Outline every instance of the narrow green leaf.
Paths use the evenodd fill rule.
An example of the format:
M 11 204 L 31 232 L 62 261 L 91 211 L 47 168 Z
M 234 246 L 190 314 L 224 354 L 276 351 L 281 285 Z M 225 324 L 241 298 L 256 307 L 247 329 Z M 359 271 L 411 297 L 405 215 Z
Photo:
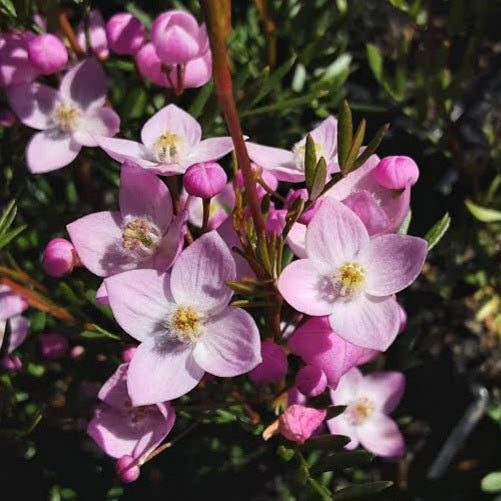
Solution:
M 381 82 L 383 74 L 383 58 L 379 49 L 376 45 L 368 43 L 366 46 L 366 52 L 368 60 L 369 66 L 375 78 L 379 82 Z
M 478 220 L 485 223 L 496 222 L 501 221 L 501 211 L 496 210 L 485 207 L 478 205 L 467 199 L 466 198 L 465 204 L 468 209 L 473 216 Z
M 481 487 L 482 491 L 486 492 L 491 493 L 501 492 L 501 471 L 497 471 L 499 472 L 494 472 L 490 473 L 482 478 L 481 483 Z
M 451 219 L 448 213 L 445 213 L 443 217 L 426 233 L 424 237 L 428 244 L 428 250 L 430 250 L 437 245 L 444 235 L 448 229 L 451 223 Z
M 2 212 L 2 214 L 0 217 L 0 235 L 2 235 L 9 227 L 17 212 L 16 204 L 15 200 L 11 200 Z
M 309 197 L 311 201 L 315 201 L 322 193 L 325 185 L 326 179 L 326 175 L 327 165 L 324 157 L 321 157 L 317 163 L 311 188 L 310 187 L 309 193 Z
M 356 451 L 344 451 L 333 454 L 321 459 L 310 468 L 311 473 L 315 474 L 327 471 L 341 470 L 352 467 L 359 466 L 369 463 L 374 459 L 375 455 L 363 450 L 358 450 Z
M 80 332 L 80 336 L 84 338 L 91 339 L 106 338 L 110 338 L 116 340 L 122 339 L 117 335 L 110 332 L 95 324 L 92 324 L 95 330 L 87 330 Z
M 333 495 L 331 499 L 333 501 L 349 501 L 366 497 L 377 493 L 393 485 L 393 482 L 389 481 L 379 481 L 377 482 L 355 485 L 336 491 Z
M 409 208 L 402 223 L 397 231 L 398 234 L 402 234 L 406 235 L 408 232 L 409 228 L 412 218 L 412 210 Z
M 310 192 L 313 182 L 315 174 L 316 164 L 317 166 L 315 144 L 313 138 L 308 134 L 305 141 L 304 160 L 305 182 L 308 192 Z
M 27 225 L 22 225 L 18 227 L 3 235 L 0 239 L 0 249 L 4 247 L 20 234 L 23 231 L 27 228 Z
M 338 154 L 339 164 L 342 171 L 351 148 L 353 137 L 353 128 L 352 113 L 347 101 L 345 99 L 341 105 L 341 109 L 338 116 L 338 131 L 337 129 Z
M 331 419 L 340 415 L 346 410 L 346 406 L 344 405 L 331 405 L 327 407 L 327 411 L 326 420 L 327 420 Z
M 355 162 L 363 143 L 365 135 L 366 127 L 366 120 L 363 118 L 358 127 L 354 137 L 350 151 L 348 155 L 342 168 L 343 175 L 345 175 L 355 169 Z
M 307 450 L 324 450 L 333 451 L 337 449 L 341 449 L 351 441 L 351 438 L 341 435 L 318 435 L 320 436 L 315 436 L 306 441 L 301 447 L 302 449 Z
M 365 163 L 372 154 L 374 154 L 387 132 L 389 128 L 389 124 L 384 124 L 376 133 L 363 152 L 355 161 L 353 170 L 355 170 Z
M 332 494 L 330 490 L 319 482 L 314 478 L 310 476 L 308 480 L 309 485 L 314 489 L 316 493 L 320 495 L 322 501 L 330 501 L 332 496 Z
M 204 109 L 206 104 L 212 93 L 214 86 L 213 81 L 209 81 L 211 82 L 203 86 L 198 92 L 194 100 L 189 109 L 189 113 L 194 117 L 197 118 L 202 115 Z
M 0 0 L 0 10 L 4 11 L 5 13 L 11 17 L 12 17 L 16 18 L 17 16 L 16 8 L 15 7 L 11 0 Z
M 291 460 L 294 456 L 295 455 L 295 451 L 282 445 L 280 445 L 277 449 L 277 453 L 283 460 L 287 462 Z

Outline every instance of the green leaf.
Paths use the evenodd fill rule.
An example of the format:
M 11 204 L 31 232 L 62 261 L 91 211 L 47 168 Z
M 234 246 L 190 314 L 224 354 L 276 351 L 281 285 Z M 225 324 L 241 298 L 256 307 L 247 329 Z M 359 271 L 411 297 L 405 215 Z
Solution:
M 428 250 L 430 250 L 437 245 L 444 235 L 448 229 L 451 223 L 451 219 L 448 213 L 445 213 L 443 217 L 426 233 L 424 237 L 428 244 Z
M 398 234 L 402 234 L 406 235 L 408 232 L 409 228 L 412 218 L 412 210 L 409 208 L 402 223 L 397 231 Z
M 501 211 L 499 211 L 478 205 L 467 199 L 465 200 L 465 204 L 468 209 L 473 216 L 478 220 L 485 223 L 496 222 L 501 221 Z
M 9 16 L 12 17 L 16 18 L 17 17 L 17 13 L 14 5 L 11 0 L 0 0 L 0 10 L 2 11 Z
M 379 481 L 377 482 L 355 485 L 345 488 L 339 490 L 334 493 L 331 499 L 333 501 L 350 501 L 356 499 L 363 498 L 377 493 L 393 485 L 393 482 L 389 481 Z
M 332 496 L 332 494 L 330 490 L 315 479 L 314 478 L 310 476 L 308 480 L 309 485 L 321 496 L 322 501 L 330 501 Z
M 387 132 L 389 128 L 389 124 L 384 124 L 376 133 L 363 152 L 356 160 L 354 164 L 353 170 L 355 170 L 365 163 L 372 154 L 374 154 Z
M 379 49 L 376 45 L 368 43 L 366 46 L 366 52 L 368 60 L 369 66 L 376 80 L 380 83 L 382 79 L 383 73 L 383 58 Z
M 340 167 L 342 171 L 351 148 L 353 136 L 353 128 L 352 113 L 347 101 L 345 99 L 341 105 L 341 109 L 338 116 L 338 129 L 337 133 L 338 145 L 338 155 Z
M 306 187 L 309 193 L 310 192 L 314 179 L 316 166 L 317 162 L 316 159 L 316 155 L 315 144 L 313 139 L 310 134 L 307 134 L 305 144 L 304 162 L 305 180 Z
M 197 95 L 194 100 L 189 109 L 189 113 L 194 117 L 197 118 L 202 115 L 204 109 L 206 104 L 212 93 L 214 86 L 212 81 L 204 86 L 198 91 Z
M 120 340 L 121 338 L 119 336 L 108 331 L 95 324 L 92 324 L 95 330 L 87 330 L 80 332 L 80 336 L 87 339 L 110 338 L 116 340 Z
M 343 174 L 345 175 L 355 169 L 355 162 L 363 143 L 365 135 L 366 127 L 366 120 L 363 118 L 358 127 L 354 137 L 350 151 L 346 159 L 342 169 Z
M 277 449 L 277 453 L 283 460 L 287 462 L 291 460 L 294 456 L 295 455 L 295 451 L 282 445 L 280 445 Z
M 341 435 L 318 435 L 320 436 L 315 436 L 306 441 L 301 447 L 304 450 L 324 450 L 333 451 L 337 449 L 341 449 L 351 441 L 352 438 Z
M 326 471 L 340 470 L 352 467 L 363 465 L 372 461 L 375 456 L 367 451 L 361 450 L 355 451 L 347 451 L 336 453 L 321 459 L 310 468 L 311 473 L 320 473 Z
M 2 212 L 2 214 L 0 217 L 0 236 L 7 231 L 11 224 L 17 212 L 16 201 L 12 199 Z
M 501 471 L 497 471 L 499 472 L 494 472 L 490 473 L 482 478 L 481 483 L 481 487 L 482 491 L 489 493 L 495 493 L 501 491 Z
M 321 157 L 317 163 L 315 170 L 313 181 L 311 187 L 309 191 L 309 199 L 314 202 L 322 193 L 325 185 L 327 172 L 327 165 L 324 157 Z
M 326 420 L 328 420 L 338 416 L 343 413 L 346 409 L 346 406 L 342 405 L 338 405 L 336 406 L 332 405 L 327 407 L 327 411 Z
M 27 225 L 22 225 L 18 227 L 5 234 L 1 237 L 0 238 L 0 249 L 4 247 L 20 234 L 23 231 L 27 228 Z

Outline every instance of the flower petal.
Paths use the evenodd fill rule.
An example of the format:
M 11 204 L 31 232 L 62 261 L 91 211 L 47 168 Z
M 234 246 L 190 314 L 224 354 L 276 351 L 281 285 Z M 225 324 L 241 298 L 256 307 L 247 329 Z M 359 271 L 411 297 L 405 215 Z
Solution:
M 405 388 L 405 377 L 401 372 L 391 371 L 386 371 L 382 372 L 374 372 L 365 376 L 359 388 L 360 395 L 365 395 L 373 401 L 377 409 L 386 414 L 391 413 L 398 405 L 403 395 Z
M 348 422 L 346 416 L 341 415 L 326 421 L 326 423 L 331 434 L 336 435 L 340 435 L 350 437 L 351 441 L 344 447 L 347 449 L 352 450 L 358 447 L 360 442 L 357 435 L 356 428 Z
M 103 385 L 99 391 L 98 396 L 99 399 L 109 405 L 119 410 L 125 410 L 130 400 L 127 390 L 127 378 L 128 364 L 125 363 L 120 365 L 117 369 L 108 379 Z
M 213 138 L 206 139 L 197 144 L 185 159 L 183 159 L 183 162 L 187 167 L 196 163 L 218 160 L 230 152 L 233 151 L 234 147 L 231 137 L 215 137 Z
M 328 165 L 332 165 L 336 161 L 337 151 L 337 121 L 333 116 L 329 116 L 324 120 L 314 129 L 310 133 L 315 143 L 319 143 L 322 147 L 322 156 L 324 156 Z
M 376 296 L 387 296 L 400 291 L 407 287 L 417 278 L 424 264 L 427 254 L 427 244 L 425 240 L 420 238 L 406 235 L 391 234 L 378 236 L 371 239 L 371 251 L 367 281 L 367 293 Z
M 358 398 L 360 394 L 359 390 L 363 382 L 364 377 L 358 368 L 354 367 L 341 378 L 336 389 L 330 391 L 331 402 L 335 405 L 349 405 Z
M 297 257 L 302 258 L 307 258 L 306 249 L 306 236 L 307 226 L 296 221 L 292 226 L 287 236 L 286 241 L 292 251 Z
M 392 419 L 380 412 L 374 412 L 365 422 L 357 427 L 357 432 L 361 445 L 370 452 L 379 456 L 386 457 L 397 457 L 402 455 L 405 450 L 405 444 L 401 433 L 396 423 Z
M 24 342 L 27 336 L 30 326 L 30 321 L 26 318 L 20 315 L 17 315 L 10 318 L 9 320 L 11 332 L 10 333 L 9 345 L 7 351 L 9 353 L 13 352 L 16 349 Z
M 248 372 L 261 362 L 260 339 L 259 332 L 255 323 L 250 314 L 239 308 L 228 307 L 215 317 L 211 317 L 205 327 L 204 335 L 197 343 L 193 352 L 193 357 L 198 365 L 211 374 L 221 377 L 234 377 Z
M 250 142 L 246 142 L 246 146 L 250 159 L 264 169 L 269 170 L 281 181 L 299 182 L 304 180 L 304 173 L 297 168 L 292 151 L 273 147 L 265 146 Z
M 6 287 L 2 288 L 0 291 L 0 321 L 4 321 L 8 319 L 13 316 L 18 315 L 28 308 L 28 304 L 26 300 Z
M 392 226 L 390 221 L 385 212 L 370 193 L 364 190 L 362 191 L 353 193 L 344 199 L 343 203 L 353 211 L 361 220 L 367 229 L 369 235 L 375 235 L 392 231 Z
M 98 146 L 98 142 L 96 140 L 96 136 L 113 136 L 119 131 L 120 123 L 120 118 L 116 112 L 109 108 L 99 107 L 95 107 L 88 110 L 84 115 L 79 122 L 79 127 L 73 134 L 73 139 L 84 146 L 93 147 Z
M 182 252 L 180 256 L 173 266 L 171 277 L 171 288 L 173 296 L 177 304 L 192 305 L 204 311 L 215 314 L 223 310 L 227 306 L 233 292 L 224 282 L 236 279 L 236 269 L 234 260 L 230 250 L 216 231 L 211 231 L 198 239 Z
M 153 268 L 161 271 L 166 271 L 173 265 L 182 250 L 184 241 L 184 236 L 186 233 L 186 227 L 187 215 L 185 211 L 183 211 L 174 217 L 169 226 L 167 231 L 159 245 L 151 263 L 150 263 Z
M 154 168 L 158 166 L 157 162 L 153 161 L 149 152 L 142 144 L 130 140 L 103 136 L 96 136 L 95 139 L 99 146 L 111 157 L 115 160 L 121 163 L 128 161 L 135 163 L 144 168 Z

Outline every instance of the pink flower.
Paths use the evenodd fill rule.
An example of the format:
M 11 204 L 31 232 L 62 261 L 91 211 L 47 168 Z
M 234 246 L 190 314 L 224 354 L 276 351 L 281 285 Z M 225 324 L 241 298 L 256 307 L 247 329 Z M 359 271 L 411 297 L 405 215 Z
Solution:
M 326 389 L 328 381 L 325 373 L 319 367 L 312 365 L 305 365 L 297 372 L 295 380 L 297 389 L 306 396 L 313 397 L 320 395 Z
M 94 9 L 90 11 L 88 19 L 89 27 L 89 35 L 92 52 L 101 60 L 107 59 L 109 55 L 108 42 L 104 20 L 99 10 Z M 77 31 L 77 40 L 82 49 L 86 52 L 89 50 L 87 46 L 84 25 L 80 24 Z
M 75 266 L 79 264 L 79 259 L 72 243 L 65 239 L 59 238 L 51 239 L 44 250 L 42 263 L 45 272 L 52 277 L 60 277 L 70 273 Z
M 202 198 L 209 199 L 220 193 L 225 188 L 227 181 L 227 176 L 223 168 L 217 162 L 205 162 L 196 164 L 188 168 L 183 177 L 183 183 L 186 190 L 190 195 Z
M 22 344 L 26 338 L 30 325 L 29 320 L 23 317 L 21 313 L 28 308 L 28 304 L 25 299 L 11 291 L 10 288 L 4 285 L 0 285 L 0 347 L 2 346 L 7 328 L 7 323 L 10 330 L 10 335 L 8 341 L 7 353 L 10 354 Z
M 364 377 L 358 368 L 354 368 L 343 376 L 336 390 L 331 390 L 331 400 L 336 405 L 346 405 L 347 409 L 340 415 L 327 421 L 330 432 L 350 437 L 351 441 L 345 448 L 354 449 L 360 444 L 369 451 L 377 455 L 386 457 L 401 456 L 406 448 L 403 439 L 396 423 L 388 415 L 398 406 L 404 391 L 405 381 L 402 373 L 396 372 L 375 372 Z
M 28 57 L 28 44 L 35 34 L 26 31 L 22 32 L 16 31 L 0 34 L 0 87 L 8 87 L 14 85 L 31 82 L 38 76 L 38 72 L 34 67 Z
M 67 339 L 63 335 L 56 333 L 50 333 L 39 336 L 39 340 L 40 348 L 42 354 L 45 358 L 52 359 L 58 359 L 62 358 L 67 354 L 69 347 Z
M 293 354 L 300 356 L 305 363 L 318 368 L 324 373 L 329 387 L 335 389 L 341 377 L 353 367 L 364 363 L 373 357 L 378 352 L 357 346 L 346 341 L 335 333 L 330 325 L 328 317 L 316 317 L 310 319 L 295 330 L 287 342 L 288 347 Z
M 83 265 L 93 273 L 101 277 L 105 277 L 128 270 L 139 268 L 152 268 L 164 271 L 170 267 L 182 248 L 185 226 L 186 214 L 182 213 L 174 217 L 170 193 L 164 183 L 152 173 L 148 172 L 133 164 L 127 163 L 122 166 L 119 196 L 120 211 L 105 211 L 87 215 L 69 224 L 67 230 Z
M 122 55 L 133 55 L 142 47 L 145 37 L 145 26 L 141 21 L 128 12 L 119 12 L 111 17 L 106 24 L 106 32 L 110 49 L 117 54 Z
M 117 460 L 116 465 L 117 473 L 121 481 L 125 483 L 130 483 L 138 479 L 140 475 L 140 469 L 138 465 L 138 461 L 130 455 L 126 455 L 121 457 Z
M 278 180 L 291 182 L 295 183 L 304 181 L 305 177 L 304 166 L 305 142 L 305 137 L 293 146 L 292 150 L 287 150 L 266 146 L 259 145 L 251 142 L 246 143 L 249 156 L 251 160 L 263 168 L 272 172 Z M 327 163 L 327 169 L 329 173 L 340 171 L 337 162 L 337 122 L 335 118 L 330 116 L 314 129 L 310 133 L 315 143 L 315 149 L 317 160 L 323 156 Z
M 332 329 L 345 340 L 362 347 L 383 351 L 387 349 L 398 333 L 400 322 L 400 314 L 394 294 L 409 286 L 417 277 L 424 263 L 427 252 L 426 240 L 406 235 L 381 235 L 371 238 L 361 220 L 343 204 L 331 199 L 326 199 L 308 226 L 306 234 L 306 259 L 300 259 L 288 265 L 279 277 L 278 287 L 285 300 L 298 311 L 314 316 L 328 316 Z
M 107 278 L 105 282 L 112 311 L 117 321 L 125 331 L 141 342 L 133 356 L 129 369 L 128 390 L 134 405 L 144 405 L 180 397 L 196 386 L 206 372 L 219 377 L 232 377 L 248 372 L 261 362 L 259 333 L 256 325 L 250 314 L 239 308 L 228 306 L 233 292 L 224 283 L 229 280 L 235 280 L 235 264 L 229 249 L 216 232 L 212 231 L 203 235 L 183 251 L 173 266 L 170 274 L 149 270 L 134 270 Z
M 279 432 L 287 439 L 298 443 L 303 444 L 323 422 L 327 413 L 325 409 L 320 410 L 318 409 L 306 407 L 302 405 L 294 404 L 286 409 L 279 419 Z
M 382 159 L 376 167 L 374 171 L 374 176 L 377 182 L 385 188 L 394 190 L 403 189 L 416 183 L 419 177 L 419 168 L 412 158 L 405 156 L 389 156 Z
M 36 36 L 29 42 L 28 49 L 29 58 L 34 67 L 44 75 L 50 75 L 64 69 L 68 61 L 68 54 L 65 46 L 59 38 L 51 34 L 47 33 Z
M 231 137 L 220 137 L 201 140 L 201 128 L 198 122 L 190 115 L 175 105 L 170 104 L 159 111 L 146 122 L 141 131 L 141 143 L 123 139 L 104 137 L 98 139 L 99 144 L 111 157 L 120 162 L 127 160 L 131 161 L 146 169 L 150 169 L 162 175 L 171 175 L 184 173 L 188 167 L 196 163 L 217 160 L 233 150 L 233 145 Z
M 33 136 L 26 149 L 27 164 L 32 173 L 42 173 L 52 171 L 68 165 L 76 158 L 82 146 L 97 146 L 94 135 L 113 135 L 118 131 L 120 122 L 118 115 L 111 109 L 104 107 L 107 87 L 105 73 L 95 59 L 87 59 L 69 70 L 62 80 L 59 91 L 39 83 L 21 84 L 8 88 L 6 93 L 11 107 L 25 125 L 42 131 Z
M 102 403 L 96 408 L 94 417 L 90 422 L 87 429 L 88 433 L 105 453 L 116 458 L 130 456 L 139 463 L 152 451 L 158 446 L 171 430 L 175 421 L 175 412 L 168 402 L 164 402 L 140 407 L 133 406 L 127 392 L 127 377 L 128 365 L 123 363 L 104 385 L 99 392 L 98 396 Z
M 288 368 L 287 357 L 281 347 L 276 343 L 270 340 L 266 340 L 261 345 L 261 350 L 262 362 L 249 372 L 249 378 L 256 384 L 266 384 L 279 381 L 286 376 Z

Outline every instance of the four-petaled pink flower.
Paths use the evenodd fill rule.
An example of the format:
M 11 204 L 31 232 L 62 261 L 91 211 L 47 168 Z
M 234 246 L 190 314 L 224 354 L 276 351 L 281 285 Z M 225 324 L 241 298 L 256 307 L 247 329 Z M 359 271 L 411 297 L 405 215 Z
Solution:
M 13 292 L 8 286 L 0 285 L 0 349 L 4 341 L 7 325 L 10 331 L 8 340 L 7 353 L 9 354 L 19 347 L 25 341 L 30 325 L 30 321 L 20 314 L 29 307 L 25 299 Z
M 69 70 L 63 78 L 58 91 L 39 82 L 19 84 L 8 88 L 6 94 L 11 107 L 25 125 L 43 131 L 34 135 L 26 148 L 26 158 L 29 169 L 34 173 L 42 173 L 52 171 L 70 164 L 77 156 L 82 146 L 97 147 L 94 136 L 111 136 L 119 132 L 120 118 L 112 109 L 104 107 L 107 89 L 105 72 L 95 59 L 89 58 Z
M 347 341 L 362 347 L 383 351 L 387 349 L 398 333 L 400 322 L 399 308 L 394 295 L 411 284 L 420 272 L 427 254 L 427 244 L 425 240 L 405 235 L 390 234 L 370 237 L 362 221 L 345 205 L 335 200 L 326 199 L 308 226 L 306 234 L 306 259 L 297 260 L 286 267 L 279 278 L 278 287 L 285 300 L 298 311 L 314 316 L 329 316 L 330 325 L 337 334 Z
M 336 390 L 331 390 L 331 398 L 334 405 L 346 405 L 347 409 L 340 415 L 327 421 L 330 433 L 350 436 L 351 440 L 345 448 L 354 449 L 360 444 L 369 451 L 377 455 L 387 457 L 401 456 L 405 449 L 404 441 L 396 423 L 388 416 L 398 405 L 404 392 L 405 380 L 402 373 L 389 371 L 385 372 L 375 372 L 364 377 L 358 368 L 353 368 L 341 378 Z
M 174 424 L 176 415 L 174 410 L 168 402 L 136 407 L 132 406 L 127 390 L 127 376 L 128 364 L 122 364 L 103 386 L 99 392 L 98 397 L 102 401 L 95 410 L 94 418 L 90 422 L 87 429 L 88 433 L 105 453 L 116 458 L 130 456 L 140 462 L 161 443 L 171 430 Z
M 219 235 L 213 231 L 202 236 L 183 251 L 173 266 L 170 274 L 149 270 L 134 270 L 105 279 L 110 305 L 117 321 L 124 330 L 141 342 L 130 363 L 128 378 L 128 391 L 134 405 L 144 405 L 174 399 L 183 395 L 196 386 L 206 372 L 221 377 L 232 377 L 248 372 L 261 362 L 259 333 L 256 325 L 250 314 L 239 308 L 228 306 L 233 291 L 224 283 L 236 277 L 235 263 L 230 251 Z
M 114 159 L 120 162 L 127 160 L 132 161 L 142 167 L 163 175 L 172 175 L 184 173 L 188 167 L 196 163 L 217 160 L 233 150 L 233 144 L 230 137 L 218 137 L 201 140 L 202 131 L 198 122 L 190 115 L 175 105 L 171 104 L 160 110 L 145 123 L 141 131 L 141 143 L 125 139 L 104 137 L 97 138 L 99 145 Z

